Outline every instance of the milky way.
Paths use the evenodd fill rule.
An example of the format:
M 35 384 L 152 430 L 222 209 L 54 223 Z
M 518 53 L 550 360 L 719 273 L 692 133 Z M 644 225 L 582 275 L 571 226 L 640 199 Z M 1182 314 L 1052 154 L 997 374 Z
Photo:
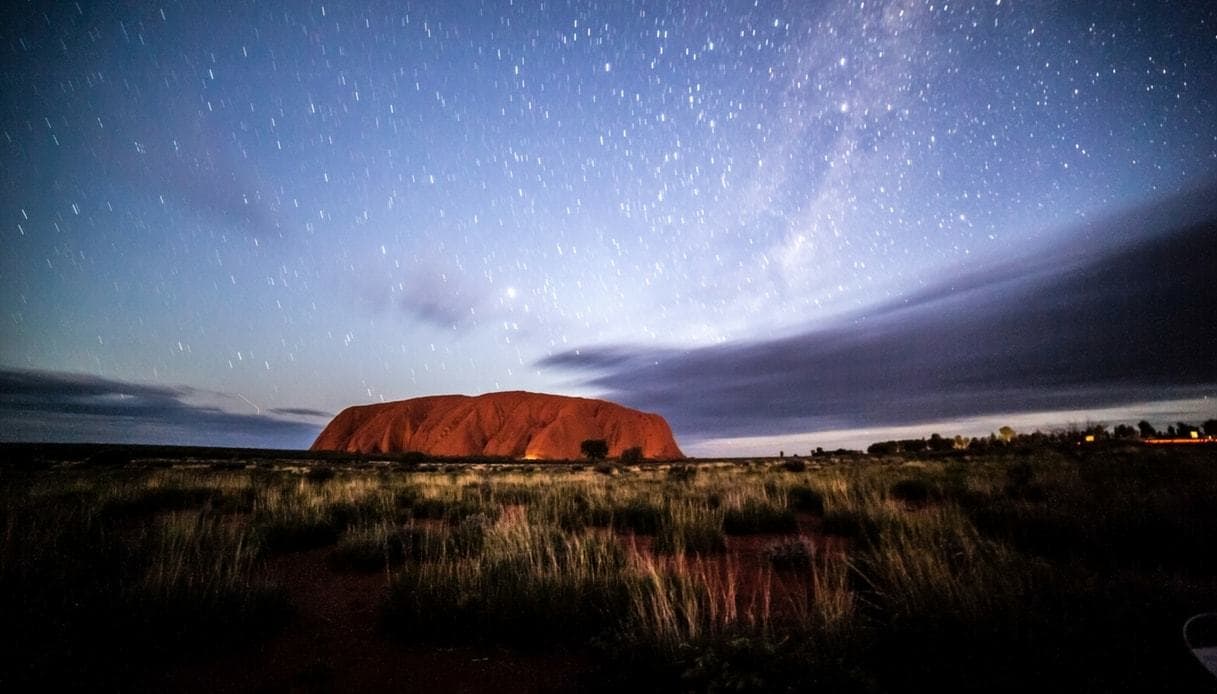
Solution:
M 872 334 L 867 319 L 902 320 L 892 307 L 950 293 L 956 285 L 1010 266 L 1021 283 L 1047 258 L 1124 258 L 1121 249 L 1217 218 L 1204 204 L 1217 172 L 1217 8 L 1207 3 L 990 2 L 679 2 L 191 3 L 144 4 L 28 3 L 4 9 L 0 287 L 6 437 L 95 438 L 54 418 L 88 401 L 88 417 L 125 419 L 141 439 L 201 442 L 230 430 L 225 417 L 247 418 L 248 443 L 306 445 L 329 414 L 348 404 L 429 394 L 517 389 L 609 396 L 672 418 L 681 440 L 768 436 L 981 414 L 1086 406 L 1078 397 L 978 397 L 1012 356 L 993 347 L 947 349 L 936 339 L 897 346 L 911 324 L 880 334 L 855 380 L 830 359 L 840 376 L 821 394 L 814 379 L 798 380 L 799 396 L 771 397 L 786 373 L 809 373 L 825 341 Z M 1105 395 L 1094 406 L 1201 398 L 1216 392 L 1211 368 L 1129 384 L 1108 370 L 1083 380 L 1043 376 L 1053 352 L 1030 340 L 1024 383 Z M 873 398 L 901 399 L 881 372 L 903 382 L 933 352 L 968 365 L 969 388 L 952 390 L 931 377 L 902 407 L 876 409 Z M 740 365 L 741 383 L 704 393 L 726 403 L 712 418 L 697 414 L 706 402 L 681 391 Z M 1171 338 L 1202 360 L 1215 344 L 1205 328 Z M 993 310 L 1034 331 L 1016 310 L 958 301 L 955 311 Z M 1078 289 L 1078 260 L 1042 286 Z M 123 407 L 168 401 L 169 418 Z M 194 410 L 215 416 L 216 426 L 190 428 Z M 730 409 L 777 414 L 728 421 Z M 1019 301 L 1044 300 L 1032 287 Z M 1149 216 L 1154 225 L 1118 223 Z

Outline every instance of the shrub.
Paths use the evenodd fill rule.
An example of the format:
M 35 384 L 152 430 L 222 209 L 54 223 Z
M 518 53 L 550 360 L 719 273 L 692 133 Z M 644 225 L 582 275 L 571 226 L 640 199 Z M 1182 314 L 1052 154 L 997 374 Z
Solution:
M 396 508 L 401 509 L 411 508 L 422 499 L 422 494 L 420 490 L 415 487 L 405 487 L 395 491 L 393 495 L 393 503 Z
M 839 511 L 831 511 L 825 514 L 822 521 L 821 527 L 822 533 L 848 538 L 864 546 L 870 546 L 877 540 L 879 531 L 878 524 L 868 515 L 860 511 L 843 510 Z
M 792 458 L 781 463 L 782 468 L 789 472 L 796 473 L 801 473 L 807 471 L 807 465 L 805 461 L 800 458 Z
M 634 499 L 623 506 L 615 507 L 612 512 L 612 527 L 617 530 L 628 530 L 637 534 L 648 535 L 654 535 L 660 527 L 663 517 L 662 509 L 639 499 Z
M 927 482 L 920 479 L 903 479 L 893 484 L 890 489 L 890 495 L 897 500 L 912 504 L 920 504 L 925 503 L 932 499 L 935 495 Z
M 679 482 L 688 482 L 693 480 L 697 474 L 697 468 L 692 465 L 671 465 L 667 471 L 667 479 Z
M 824 509 L 824 499 L 822 493 L 807 485 L 797 485 L 790 488 L 787 493 L 788 505 L 797 510 L 822 516 Z
M 591 460 L 603 460 L 608 454 L 608 445 L 606 440 L 602 439 L 590 439 L 582 441 L 580 450 L 583 456 Z
M 384 517 L 384 510 L 375 497 L 369 497 L 358 501 L 342 501 L 332 504 L 328 510 L 329 517 L 340 530 L 361 523 L 368 523 L 376 521 Z
M 722 528 L 728 535 L 782 533 L 791 533 L 797 531 L 797 523 L 793 512 L 788 509 L 750 499 L 740 508 L 725 510 Z
M 336 472 L 333 467 L 326 465 L 312 466 L 306 472 L 305 477 L 309 482 L 318 483 L 323 483 L 331 480 L 336 476 Z
M 375 572 L 401 563 L 406 557 L 407 551 L 412 548 L 412 536 L 401 531 L 382 526 L 372 526 L 347 531 L 327 558 L 327 563 L 334 569 L 362 572 Z
M 391 587 L 384 614 L 384 625 L 393 634 L 430 643 L 491 642 L 523 647 L 586 642 L 620 624 L 629 607 L 623 555 L 615 543 L 587 540 L 570 547 L 562 536 L 541 534 L 518 538 L 496 537 L 494 545 L 476 561 L 443 561 L 406 565 Z
M 635 446 L 624 450 L 619 457 L 620 463 L 628 465 L 634 465 L 643 461 L 643 452 L 641 447 Z

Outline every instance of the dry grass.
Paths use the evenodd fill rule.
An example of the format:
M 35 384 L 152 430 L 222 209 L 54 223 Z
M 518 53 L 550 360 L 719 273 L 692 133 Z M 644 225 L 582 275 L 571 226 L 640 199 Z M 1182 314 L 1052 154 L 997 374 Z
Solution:
M 55 643 L 62 652 L 102 654 L 84 674 L 105 671 L 104 658 L 121 658 L 125 650 L 106 642 L 109 628 L 134 633 L 130 648 L 226 640 L 236 630 L 282 612 L 261 568 L 270 554 L 325 547 L 336 570 L 383 572 L 391 587 L 383 622 L 390 633 L 422 643 L 478 642 L 596 650 L 617 685 L 631 673 L 659 688 L 783 689 L 813 683 L 835 690 L 879 690 L 906 686 L 1024 688 L 1049 681 L 1083 691 L 1164 682 L 1181 691 L 1196 683 L 1175 651 L 1148 637 L 1190 610 L 1206 609 L 1217 590 L 1211 547 L 1217 539 L 1217 466 L 1206 452 L 1166 458 L 1156 451 L 1134 457 L 999 459 L 891 464 L 815 464 L 803 470 L 755 464 L 614 467 L 612 475 L 568 467 L 538 470 L 448 466 L 436 470 L 172 469 L 53 470 L 0 477 L 0 593 L 7 619 L 5 655 L 35 663 L 21 672 L 55 672 Z M 1078 674 L 1060 653 L 1080 645 L 1107 669 Z M 1107 654 L 1136 654 L 1137 671 L 1127 671 Z

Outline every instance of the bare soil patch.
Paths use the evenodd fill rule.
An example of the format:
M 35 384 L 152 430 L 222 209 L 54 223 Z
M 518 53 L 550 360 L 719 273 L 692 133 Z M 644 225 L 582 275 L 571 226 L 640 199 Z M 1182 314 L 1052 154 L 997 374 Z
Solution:
M 386 637 L 378 627 L 379 611 L 387 589 L 386 574 L 337 573 L 326 565 L 327 548 L 275 557 L 266 568 L 272 579 L 285 588 L 296 616 L 278 635 L 242 650 L 207 659 L 185 660 L 150 674 L 140 688 L 146 691 L 205 692 L 486 692 L 572 692 L 582 690 L 581 677 L 591 669 L 588 659 L 577 654 L 519 652 L 498 648 L 428 648 L 400 643 Z

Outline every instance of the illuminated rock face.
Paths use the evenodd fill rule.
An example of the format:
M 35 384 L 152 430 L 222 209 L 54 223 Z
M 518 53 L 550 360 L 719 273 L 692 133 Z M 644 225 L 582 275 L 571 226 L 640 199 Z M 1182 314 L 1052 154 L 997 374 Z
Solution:
M 664 418 L 605 401 L 517 391 L 486 394 L 474 397 L 458 395 L 431 396 L 380 404 L 349 407 L 338 414 L 320 434 L 311 450 L 331 450 L 365 454 L 415 451 L 434 456 L 500 456 L 529 459 L 580 459 L 582 441 L 601 438 L 608 443 L 610 457 L 618 457 L 625 450 L 638 446 L 646 459 L 667 460 L 684 458 Z

